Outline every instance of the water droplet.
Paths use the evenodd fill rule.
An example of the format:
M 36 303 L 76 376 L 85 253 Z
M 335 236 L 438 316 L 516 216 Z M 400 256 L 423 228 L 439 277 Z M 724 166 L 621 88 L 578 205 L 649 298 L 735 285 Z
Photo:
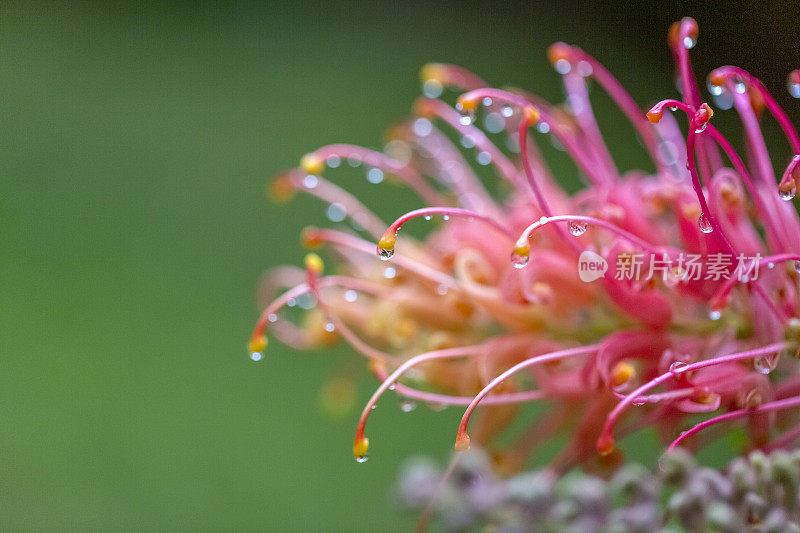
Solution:
M 570 233 L 574 236 L 579 236 L 585 233 L 587 229 L 587 224 L 584 222 L 574 221 L 570 221 L 568 225 Z
M 300 295 L 296 299 L 296 305 L 303 309 L 308 310 L 314 307 L 316 303 L 316 299 L 312 293 L 305 293 Z
M 708 123 L 707 121 L 706 123 L 704 123 L 695 129 L 695 133 L 701 133 L 705 131 L 707 127 Z
M 713 321 L 719 320 L 721 317 L 721 311 L 715 310 L 713 310 L 709 312 L 709 319 Z
M 508 118 L 512 116 L 514 111 L 512 107 L 510 106 L 506 106 L 502 107 L 501 112 L 502 116 Z
M 431 215 L 426 215 L 425 217 L 424 215 L 424 220 L 429 221 L 433 218 L 432 217 Z
M 696 44 L 696 39 L 690 36 L 685 36 L 683 40 L 683 44 L 685 48 L 690 49 L 692 49 Z
M 352 302 L 351 303 L 356 301 L 358 297 L 358 293 L 354 290 L 350 289 L 351 290 L 347 290 L 344 294 L 344 297 L 345 301 L 350 302 Z
M 370 406 L 370 410 L 375 410 L 377 406 L 377 404 L 373 403 L 371 407 Z
M 577 68 L 577 72 L 582 76 L 586 77 L 591 75 L 593 71 L 591 64 L 588 61 L 582 60 L 578 62 Z
M 687 366 L 688 368 L 688 363 L 681 361 L 674 361 L 669 367 L 669 372 L 674 373 L 672 374 L 684 372 Z
M 788 84 L 788 90 L 791 96 L 795 98 L 800 98 L 800 83 L 792 82 L 790 81 Z
M 260 352 L 252 352 L 250 355 L 251 360 L 257 362 L 262 360 L 264 355 Z
M 329 322 L 325 324 L 324 329 L 328 332 L 332 332 L 335 330 L 335 326 L 333 323 Z
M 448 291 L 448 287 L 445 285 L 441 284 L 439 285 L 438 285 L 436 290 L 437 294 L 441 295 L 445 295 Z
M 570 72 L 571 66 L 570 62 L 563 58 L 557 60 L 554 65 L 555 70 L 560 74 L 566 74 Z
M 443 90 L 443 86 L 438 80 L 434 79 L 428 79 L 423 82 L 422 88 L 422 92 L 426 97 L 431 98 L 437 98 L 442 94 Z
M 358 167 L 362 164 L 360 160 L 357 156 L 353 155 L 353 156 L 348 157 L 348 164 L 352 167 Z
M 670 111 L 675 112 L 679 109 L 678 108 L 677 106 L 669 106 Z
M 800 273 L 800 261 L 794 261 L 794 267 L 796 272 Z
M 340 166 L 341 160 L 339 156 L 336 155 L 332 155 L 327 158 L 326 163 L 329 168 L 336 168 Z
M 402 412 L 406 413 L 411 412 L 415 410 L 417 406 L 416 402 L 412 400 L 407 398 L 400 399 L 400 408 Z
M 737 93 L 741 94 L 744 94 L 746 90 L 746 85 L 742 82 L 738 82 L 734 85 L 734 89 Z
M 389 391 L 394 391 L 396 389 L 396 385 L 397 384 L 393 383 L 389 385 L 388 388 Z
M 268 317 L 269 322 L 275 322 L 279 319 L 278 318 L 277 314 L 273 313 L 271 313 Z
M 326 212 L 328 219 L 334 222 L 341 222 L 346 218 L 347 214 L 345 207 L 339 203 L 334 203 L 329 205 Z
M 529 256 L 523 256 L 512 252 L 511 257 L 511 261 L 514 267 L 519 269 L 524 267 L 528 264 L 529 260 Z
M 490 153 L 485 151 L 484 151 L 477 153 L 476 159 L 477 163 L 484 166 L 490 164 L 492 159 Z
M 444 215 L 443 218 L 444 221 L 448 221 L 450 219 L 449 215 Z
M 433 125 L 428 119 L 424 118 L 417 118 L 413 123 L 412 129 L 415 135 L 419 137 L 426 137 L 431 133 L 433 129 Z
M 491 133 L 498 133 L 504 130 L 505 126 L 505 120 L 501 114 L 497 112 L 493 112 L 486 115 L 484 119 L 484 125 L 485 129 Z
M 765 375 L 770 373 L 774 369 L 777 364 L 778 356 L 776 355 L 769 357 L 758 357 L 753 360 L 753 366 L 756 371 L 760 373 Z
M 775 263 L 773 262 L 768 262 L 767 266 L 769 270 L 770 269 L 774 269 L 775 265 Z
M 790 179 L 785 183 L 779 184 L 779 194 L 780 198 L 786 201 L 790 201 L 793 200 L 796 194 L 796 183 L 794 179 Z
M 631 401 L 632 405 L 639 407 L 645 405 L 646 401 L 641 399 L 637 399 Z
M 387 279 L 392 279 L 396 277 L 396 271 L 394 267 L 388 267 L 384 269 L 384 271 L 383 276 Z
M 714 103 L 716 107 L 722 110 L 730 109 L 733 105 L 733 97 L 728 90 L 723 89 L 718 95 L 713 96 Z
M 550 131 L 550 127 L 548 123 L 546 122 L 539 122 L 536 126 L 537 130 L 541 133 L 545 134 L 549 132 Z
M 307 174 L 303 179 L 303 186 L 308 189 L 314 189 L 318 184 L 318 177 L 312 174 Z
M 355 456 L 355 461 L 358 463 L 364 463 L 368 460 L 368 456 L 366 455 L 362 455 L 358 456 Z
M 718 96 L 721 95 L 724 89 L 721 85 L 717 85 L 710 83 L 708 85 L 708 90 L 710 94 L 714 96 Z
M 492 104 L 492 99 L 489 97 L 484 97 L 482 101 L 482 104 L 487 107 L 491 106 Z
M 699 218 L 698 224 L 701 231 L 707 234 L 713 232 L 713 227 L 708 219 L 704 213 L 702 213 Z
M 460 140 L 460 144 L 465 148 L 470 149 L 475 147 L 475 142 L 472 136 L 467 135 L 463 135 Z
M 289 307 L 294 307 L 298 304 L 297 303 L 296 299 L 292 298 L 289 298 L 287 301 L 286 305 Z
M 390 259 L 391 259 L 394 254 L 394 249 L 390 249 L 380 248 L 378 250 L 378 256 L 381 260 L 386 261 Z
M 382 182 L 384 178 L 384 174 L 382 170 L 378 168 L 371 168 L 367 173 L 366 177 L 369 182 L 373 184 L 378 184 Z

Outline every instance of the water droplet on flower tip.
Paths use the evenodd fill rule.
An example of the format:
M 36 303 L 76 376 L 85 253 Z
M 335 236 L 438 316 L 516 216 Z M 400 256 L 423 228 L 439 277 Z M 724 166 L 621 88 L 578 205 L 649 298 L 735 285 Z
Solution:
M 688 363 L 681 361 L 674 361 L 669 367 L 669 372 L 673 373 L 680 373 L 684 371 L 688 365 Z
M 350 302 L 352 302 L 351 303 L 356 301 L 358 297 L 358 293 L 354 290 L 350 289 L 351 290 L 347 290 L 344 294 L 344 297 L 345 301 Z
M 777 356 L 772 357 L 758 357 L 753 360 L 753 366 L 756 371 L 760 373 L 765 375 L 770 373 L 774 369 L 777 362 Z
M 289 298 L 287 301 L 286 305 L 289 307 L 294 307 L 298 304 L 297 303 L 296 299 L 292 298 Z
M 571 66 L 570 62 L 562 58 L 563 59 L 558 59 L 555 63 L 554 67 L 556 71 L 560 74 L 566 74 L 570 72 Z
M 769 270 L 770 269 L 774 269 L 775 265 L 775 263 L 773 262 L 768 262 L 767 266 Z
M 416 402 L 410 399 L 405 398 L 400 400 L 400 408 L 402 412 L 407 413 L 411 412 L 415 410 L 417 406 Z
M 379 248 L 378 251 L 378 256 L 381 260 L 386 261 L 390 259 L 391 259 L 394 254 L 394 250 L 392 249 Z
M 585 233 L 587 229 L 587 224 L 584 222 L 572 221 L 568 223 L 570 233 L 574 236 L 579 236 Z
M 794 261 L 794 265 L 793 265 L 796 272 L 800 273 L 800 261 Z
M 484 151 L 477 153 L 476 159 L 477 163 L 483 166 L 490 164 L 492 159 L 490 153 L 485 151 Z
M 586 77 L 591 75 L 593 71 L 592 65 L 588 61 L 582 60 L 578 62 L 577 68 L 577 72 L 582 76 Z
M 795 98 L 800 98 L 800 83 L 789 82 L 788 85 L 788 90 L 791 96 Z
M 786 201 L 790 201 L 793 200 L 796 194 L 796 184 L 793 179 L 787 183 L 779 185 L 779 194 L 780 198 Z
M 503 106 L 501 110 L 501 115 L 502 113 L 503 117 L 510 118 L 513 114 L 513 108 L 510 106 Z
M 329 322 L 325 324 L 324 329 L 328 332 L 332 332 L 335 330 L 335 326 L 334 324 Z
M 707 234 L 713 232 L 713 227 L 708 219 L 704 213 L 700 215 L 698 223 L 699 227 L 702 232 Z
M 387 279 L 391 279 L 395 278 L 396 274 L 396 270 L 392 267 L 388 267 L 384 269 L 384 271 L 383 276 Z
M 252 352 L 250 355 L 251 360 L 255 362 L 261 361 L 263 358 L 263 354 L 260 352 Z
M 443 86 L 438 80 L 434 79 L 428 79 L 423 82 L 422 87 L 422 92 L 426 97 L 431 98 L 437 98 L 442 94 L 443 90 Z
M 632 405 L 638 407 L 645 405 L 646 401 L 641 399 L 636 399 L 631 401 Z
M 716 107 L 722 110 L 730 109 L 733 105 L 733 98 L 729 91 L 723 89 L 719 95 L 713 96 L 714 103 Z
M 701 133 L 705 131 L 707 127 L 708 123 L 704 123 L 695 129 L 695 133 Z
M 358 463 L 364 463 L 368 460 L 368 456 L 366 455 L 362 455 L 358 456 L 355 456 L 355 461 Z
M 741 94 L 745 93 L 746 89 L 746 85 L 742 82 L 738 82 L 734 85 L 734 89 L 737 93 Z
M 336 168 L 340 166 L 341 160 L 339 156 L 335 155 L 330 155 L 326 160 L 326 165 L 330 168 Z
M 460 144 L 465 148 L 470 149 L 475 147 L 475 143 L 474 138 L 468 135 L 463 135 L 460 140 Z
M 692 49 L 696 44 L 696 39 L 690 36 L 685 36 L 683 40 L 683 44 L 686 49 Z
M 278 318 L 277 314 L 273 313 L 271 313 L 268 317 L 268 321 L 273 323 L 277 321 L 278 319 Z
M 511 261 L 513 266 L 518 269 L 523 268 L 528 264 L 529 260 L 529 256 L 523 256 L 515 253 L 511 253 Z
M 358 167 L 361 165 L 361 161 L 355 156 L 350 156 L 352 157 L 348 157 L 348 164 L 352 167 Z
M 449 215 L 444 215 L 443 218 L 444 221 L 448 221 L 450 219 Z
M 482 104 L 487 107 L 492 105 L 492 99 L 489 97 L 484 97 L 482 101 Z
M 539 122 L 536 126 L 537 130 L 541 133 L 545 134 L 549 132 L 550 131 L 550 127 L 548 123 L 546 122 Z
M 714 96 L 718 96 L 722 94 L 723 90 L 723 88 L 721 85 L 717 85 L 710 83 L 708 85 L 708 90 L 710 94 Z
M 719 320 L 721 317 L 721 312 L 717 310 L 714 310 L 709 312 L 709 319 L 713 321 Z

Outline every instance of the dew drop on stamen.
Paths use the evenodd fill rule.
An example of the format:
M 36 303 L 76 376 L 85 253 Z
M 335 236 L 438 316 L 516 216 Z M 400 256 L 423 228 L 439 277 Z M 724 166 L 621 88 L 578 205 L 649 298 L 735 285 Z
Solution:
M 734 90 L 738 93 L 743 95 L 746 91 L 746 85 L 742 82 L 737 82 L 734 86 Z
M 307 174 L 303 179 L 303 186 L 308 189 L 314 189 L 318 184 L 318 177 L 312 174 Z
M 505 126 L 505 120 L 501 114 L 496 112 L 493 112 L 486 115 L 484 119 L 484 126 L 487 131 L 491 133 L 498 133 L 504 130 Z
M 767 264 L 767 268 L 770 269 L 774 269 L 775 265 L 775 263 L 773 262 L 768 262 Z
M 685 36 L 683 40 L 683 44 L 686 49 L 692 49 L 696 44 L 697 40 L 694 38 L 690 36 Z
M 328 332 L 332 332 L 335 330 L 335 326 L 333 323 L 329 322 L 325 324 L 324 329 Z
M 327 218 L 333 222 L 341 222 L 346 218 L 347 214 L 345 207 L 339 203 L 334 203 L 329 205 L 326 211 Z
M 642 399 L 637 398 L 631 402 L 633 406 L 640 407 L 644 405 L 645 405 L 646 401 Z
M 484 97 L 482 101 L 482 104 L 487 107 L 491 106 L 492 104 L 492 99 L 489 97 Z
M 699 218 L 698 224 L 701 231 L 707 234 L 713 232 L 713 227 L 708 219 L 704 213 L 702 213 Z
M 789 92 L 792 97 L 800 99 L 800 83 L 789 81 L 788 85 L 787 86 Z
M 255 362 L 261 361 L 263 358 L 263 354 L 260 352 L 252 352 L 250 355 L 250 359 Z
M 790 182 L 779 184 L 779 194 L 780 198 L 786 201 L 790 201 L 793 200 L 796 194 L 796 182 L 793 180 L 788 181 Z
M 688 363 L 681 361 L 674 361 L 669 367 L 669 372 L 674 374 L 683 372 L 688 366 Z
M 779 354 L 772 356 L 766 356 L 758 357 L 753 360 L 753 366 L 756 371 L 760 373 L 765 375 L 770 373 L 776 367 L 779 358 Z
M 356 156 L 352 156 L 347 158 L 348 164 L 352 167 L 358 167 L 361 165 L 361 161 Z
M 358 294 L 355 290 L 349 289 L 351 290 L 347 290 L 344 294 L 344 299 L 345 301 L 350 303 L 355 302 L 358 298 Z
M 708 123 L 704 123 L 695 129 L 695 133 L 701 133 L 705 131 L 707 127 Z
M 511 262 L 514 267 L 519 269 L 524 268 L 528 264 L 529 260 L 529 256 L 523 256 L 512 252 L 511 257 Z
M 394 254 L 394 250 L 393 249 L 389 249 L 379 248 L 378 251 L 378 256 L 381 260 L 386 261 L 390 259 L 391 259 Z
M 721 312 L 717 310 L 714 310 L 709 312 L 709 319 L 713 321 L 719 320 L 721 317 Z
M 512 116 L 513 114 L 513 108 L 510 106 L 506 106 L 502 107 L 501 112 L 502 116 L 508 118 Z
M 433 126 L 431 122 L 426 118 L 419 118 L 413 121 L 412 129 L 415 135 L 419 137 L 425 137 L 429 135 L 433 130 Z
M 335 155 L 330 155 L 326 160 L 326 165 L 330 168 L 336 168 L 340 166 L 341 162 L 341 160 L 339 156 Z
M 489 152 L 484 151 L 477 153 L 476 159 L 477 163 L 483 166 L 490 164 L 492 160 L 491 155 Z
M 678 108 L 677 106 L 669 106 L 670 111 L 675 112 L 679 109 Z
M 448 221 L 450 219 L 449 215 L 444 215 L 443 218 L 444 221 Z
M 425 215 L 424 218 L 424 220 L 428 221 L 432 220 L 432 216 L 430 215 Z
M 268 317 L 268 321 L 273 323 L 277 321 L 278 319 L 278 318 L 277 314 L 273 313 L 271 313 Z
M 568 225 L 570 233 L 574 236 L 579 236 L 585 233 L 587 229 L 587 224 L 584 222 L 574 221 L 570 221 Z
M 548 123 L 546 122 L 539 122 L 536 126 L 537 130 L 541 133 L 545 134 L 549 132 L 550 131 L 550 127 Z
M 562 58 L 563 59 L 558 59 L 555 63 L 554 67 L 556 71 L 560 74 L 566 74 L 570 72 L 571 66 L 570 62 Z
M 794 261 L 794 263 L 793 265 L 796 272 L 800 273 L 800 261 Z
M 290 307 L 294 307 L 298 304 L 297 303 L 296 299 L 292 298 L 289 298 L 286 303 L 287 306 Z
M 460 140 L 460 144 L 465 148 L 470 149 L 475 147 L 475 143 L 474 138 L 468 135 L 463 135 Z
M 362 455 L 358 456 L 355 456 L 355 461 L 358 463 L 364 463 L 368 460 L 368 456 L 366 455 Z
M 387 279 L 394 279 L 396 275 L 396 269 L 392 267 L 388 267 L 384 269 L 383 277 Z
M 582 60 L 578 62 L 577 68 L 577 72 L 582 76 L 586 77 L 591 75 L 593 71 L 592 65 L 588 61 Z

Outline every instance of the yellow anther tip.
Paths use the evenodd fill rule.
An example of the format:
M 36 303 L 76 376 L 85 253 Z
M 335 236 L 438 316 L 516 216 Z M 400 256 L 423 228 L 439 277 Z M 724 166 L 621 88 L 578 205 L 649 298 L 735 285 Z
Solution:
M 513 251 L 514 254 L 521 257 L 528 257 L 530 253 L 530 246 L 526 243 L 517 243 L 514 248 Z
M 324 268 L 324 264 L 321 258 L 317 254 L 313 253 L 310 253 L 305 256 L 305 265 L 306 269 L 310 270 L 318 274 L 322 272 Z
M 533 125 L 538 121 L 540 114 L 536 108 L 532 106 L 527 106 L 524 110 L 524 117 L 528 125 Z
M 289 179 L 285 176 L 280 176 L 267 183 L 267 189 L 268 195 L 274 202 L 283 203 L 287 202 L 293 198 L 295 190 Z
M 635 374 L 635 368 L 631 365 L 624 362 L 620 362 L 613 368 L 611 375 L 611 383 L 613 387 L 618 387 L 628 382 Z
M 479 100 L 476 98 L 467 98 L 463 95 L 458 98 L 457 101 L 463 111 L 472 111 L 477 109 Z
M 369 438 L 363 437 L 354 441 L 353 452 L 354 457 L 359 458 L 364 456 L 368 453 L 369 447 Z
M 392 235 L 383 235 L 379 241 L 378 245 L 380 249 L 387 250 L 393 250 L 395 246 L 396 242 L 396 238 Z
M 443 68 L 440 63 L 428 63 L 423 66 L 420 71 L 420 77 L 422 81 L 434 80 L 442 83 L 446 82 L 446 76 Z
M 662 112 L 658 111 L 651 111 L 646 114 L 646 115 L 649 121 L 654 124 L 658 124 L 663 116 Z
M 456 452 L 462 452 L 467 451 L 470 447 L 470 438 L 467 434 L 463 434 L 458 436 L 455 443 L 454 448 Z
M 613 438 L 609 436 L 603 436 L 598 440 L 597 445 L 597 449 L 598 453 L 602 456 L 608 456 L 614 451 L 615 447 L 615 443 Z
M 320 157 L 313 153 L 309 153 L 302 157 L 300 163 L 300 167 L 306 172 L 317 175 L 322 173 L 324 166 L 324 162 Z
M 267 338 L 262 335 L 251 340 L 248 345 L 248 349 L 250 353 L 263 352 L 267 345 Z

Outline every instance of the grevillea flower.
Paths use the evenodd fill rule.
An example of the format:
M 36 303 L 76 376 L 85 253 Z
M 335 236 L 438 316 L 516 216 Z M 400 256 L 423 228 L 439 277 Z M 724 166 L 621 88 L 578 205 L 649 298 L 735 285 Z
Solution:
M 792 203 L 800 173 L 800 139 L 785 114 L 761 82 L 743 69 L 723 65 L 708 76 L 713 106 L 703 100 L 688 57 L 699 36 L 697 22 L 688 18 L 674 24 L 669 33 L 682 99 L 664 99 L 645 113 L 598 61 L 579 48 L 557 42 L 548 53 L 565 86 L 566 104 L 554 105 L 526 91 L 491 89 L 477 76 L 452 64 L 428 64 L 422 71 L 424 96 L 415 103 L 413 117 L 392 128 L 384 153 L 346 144 L 329 145 L 303 156 L 298 168 L 279 175 L 270 186 L 279 201 L 303 191 L 326 202 L 331 220 L 346 222 L 337 229 L 307 228 L 302 239 L 310 249 L 327 248 L 336 259 L 335 274 L 325 275 L 319 255 L 308 254 L 305 269 L 277 268 L 266 277 L 264 292 L 288 288 L 263 311 L 250 341 L 251 357 L 261 360 L 269 333 L 300 349 L 341 338 L 366 358 L 381 384 L 365 407 L 357 424 L 353 453 L 360 462 L 367 458 L 366 422 L 378 399 L 390 389 L 405 401 L 464 408 L 455 436 L 455 450 L 465 451 L 472 441 L 492 450 L 501 468 L 517 472 L 544 443 L 560 435 L 568 439 L 549 467 L 560 473 L 577 464 L 599 467 L 619 462 L 614 440 L 652 428 L 670 449 L 680 444 L 696 450 L 718 437 L 717 429 L 745 422 L 745 448 L 770 450 L 790 446 L 800 437 L 800 375 L 795 354 L 800 336 L 800 221 Z M 346 162 L 367 168 L 371 183 L 391 176 L 417 194 L 421 206 L 388 223 L 322 175 Z M 589 100 L 589 85 L 599 85 L 631 123 L 653 165 L 649 170 L 621 171 L 603 139 Z M 537 142 L 547 136 L 574 161 L 584 182 L 579 192 L 567 193 L 550 170 Z M 523 403 L 547 402 L 548 410 L 501 448 L 495 439 L 510 427 Z M 738 149 L 713 125 L 714 108 L 734 108 L 742 123 L 743 147 Z M 768 149 L 759 124 L 775 119 L 789 143 Z M 423 239 L 397 236 L 403 225 L 435 219 L 439 222 Z M 301 327 L 281 317 L 282 307 L 298 304 L 309 309 Z M 800 97 L 800 72 L 790 74 L 789 91 Z M 492 168 L 497 184 L 478 178 L 478 167 Z M 710 271 L 695 277 L 689 258 L 695 258 Z M 461 93 L 452 107 L 448 90 Z M 776 172 L 773 160 L 788 163 Z M 491 196 L 485 185 L 501 190 Z M 467 162 L 476 154 L 477 168 Z

